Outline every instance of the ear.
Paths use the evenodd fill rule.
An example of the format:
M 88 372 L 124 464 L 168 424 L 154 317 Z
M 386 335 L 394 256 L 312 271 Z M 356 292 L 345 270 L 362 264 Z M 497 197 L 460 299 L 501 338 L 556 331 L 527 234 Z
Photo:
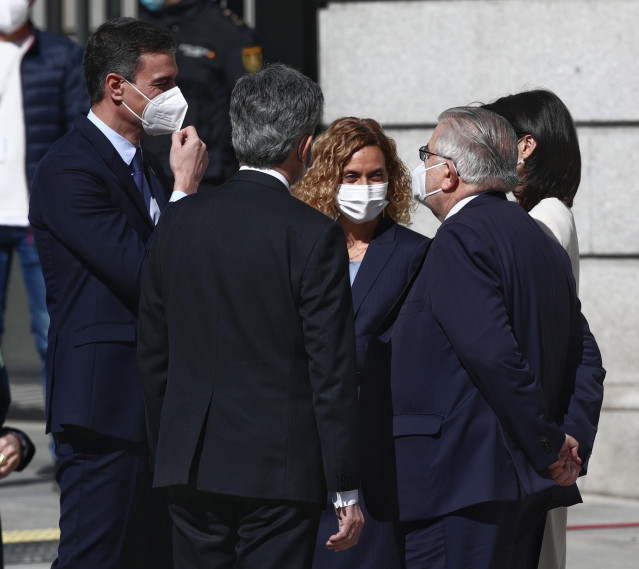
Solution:
M 518 162 L 522 159 L 527 160 L 532 155 L 535 150 L 537 145 L 536 141 L 532 135 L 528 134 L 518 141 Z
M 460 179 L 457 173 L 456 168 L 453 163 L 450 159 L 446 159 L 447 169 L 443 174 L 443 178 L 440 185 L 444 192 L 451 192 L 455 190 L 459 184 Z
M 122 87 L 125 82 L 123 78 L 119 74 L 111 73 L 106 76 L 105 80 L 104 89 L 104 96 L 110 98 L 115 101 L 122 101 L 123 95 Z
M 300 138 L 300 142 L 298 148 L 300 148 L 300 152 L 299 156 L 302 162 L 306 164 L 311 148 L 313 139 L 313 135 L 306 134 L 308 135 L 304 135 Z

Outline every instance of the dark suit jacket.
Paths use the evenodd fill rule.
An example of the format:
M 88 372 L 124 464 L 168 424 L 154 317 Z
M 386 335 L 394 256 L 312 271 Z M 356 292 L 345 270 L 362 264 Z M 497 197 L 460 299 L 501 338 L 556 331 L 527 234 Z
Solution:
M 355 332 L 358 371 L 362 368 L 369 341 L 400 297 L 423 261 L 430 239 L 399 225 L 387 217 L 382 217 L 379 222 L 352 286 L 352 291 L 355 313 Z M 330 496 L 326 511 L 322 513 L 314 556 L 313 569 L 337 569 L 357 567 L 382 567 L 386 569 L 394 569 L 400 566 L 393 526 L 377 522 L 368 516 L 364 502 L 360 494 L 360 505 L 366 519 L 366 527 L 357 546 L 336 555 L 325 547 L 326 538 L 335 533 L 336 525 L 335 515 Z M 366 381 L 366 377 L 360 375 L 360 384 Z
M 227 184 L 171 205 L 163 215 L 150 254 L 141 297 L 139 356 L 147 412 L 150 443 L 155 465 L 154 486 L 190 484 L 199 490 L 262 499 L 291 500 L 324 504 L 327 484 L 330 491 L 357 489 L 359 482 L 357 394 L 352 306 L 344 234 L 339 225 L 290 195 L 283 183 L 266 173 L 240 170 Z
M 382 519 L 416 520 L 442 515 L 479 502 L 518 500 L 522 494 L 535 495 L 554 486 L 546 468 L 556 460 L 567 431 L 579 440 L 584 459 L 590 453 L 601 407 L 603 375 L 599 351 L 580 310 L 568 258 L 561 246 L 546 236 L 522 208 L 508 201 L 502 193 L 482 194 L 441 225 L 422 267 L 390 333 L 390 342 L 370 351 L 378 360 L 365 363 L 379 373 L 362 395 L 366 435 L 379 438 L 375 453 L 369 453 L 364 462 L 364 491 L 369 511 Z M 579 498 L 569 489 L 564 506 Z M 376 426 L 375 417 L 386 418 Z
M 380 220 L 352 286 L 352 292 L 355 317 L 355 329 L 358 370 L 362 369 L 367 346 L 371 337 L 377 330 L 383 319 L 387 315 L 422 262 L 431 239 L 399 225 L 389 218 L 384 217 Z
M 128 168 L 108 139 L 83 115 L 78 115 L 72 130 L 53 145 L 38 166 L 31 191 L 30 216 L 47 290 L 47 306 L 51 318 L 46 365 L 47 382 L 46 409 L 47 431 L 62 431 L 68 425 L 78 426 L 130 441 L 141 441 L 146 438 L 142 392 L 136 365 L 136 331 L 141 272 L 147 253 L 146 247 L 153 230 L 153 225 L 141 195 Z M 167 184 L 159 165 L 150 154 L 145 153 L 148 182 L 161 209 L 168 200 Z

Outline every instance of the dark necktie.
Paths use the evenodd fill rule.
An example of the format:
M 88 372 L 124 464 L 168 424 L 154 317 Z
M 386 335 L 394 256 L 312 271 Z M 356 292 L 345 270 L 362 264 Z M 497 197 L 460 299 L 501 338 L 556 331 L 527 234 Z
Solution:
M 136 150 L 134 157 L 129 167 L 133 178 L 144 200 L 146 206 L 147 212 L 150 212 L 151 193 L 144 172 L 142 157 L 142 152 L 140 146 Z

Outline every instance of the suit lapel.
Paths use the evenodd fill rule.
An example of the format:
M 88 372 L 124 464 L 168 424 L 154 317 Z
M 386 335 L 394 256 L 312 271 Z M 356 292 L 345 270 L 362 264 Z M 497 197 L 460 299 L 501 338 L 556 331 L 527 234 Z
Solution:
M 364 299 L 383 270 L 396 247 L 396 225 L 392 224 L 389 228 L 382 218 L 377 236 L 371 241 L 352 286 L 353 304 L 354 312 L 356 315 Z
M 388 341 L 392 329 L 391 326 L 395 321 L 403 304 L 407 297 L 414 283 L 420 274 L 425 262 L 429 250 L 434 240 L 430 240 L 427 245 L 424 255 L 420 263 L 416 268 L 411 277 L 409 282 L 404 288 L 396 301 L 389 311 L 387 312 L 377 328 L 375 334 L 384 341 Z
M 119 179 L 126 194 L 130 199 L 140 215 L 145 221 L 151 230 L 153 228 L 153 223 L 148 212 L 142 196 L 132 177 L 128 166 L 123 160 L 110 142 L 90 120 L 84 115 L 79 115 L 74 122 L 74 126 L 88 139 L 98 152 L 106 165 Z

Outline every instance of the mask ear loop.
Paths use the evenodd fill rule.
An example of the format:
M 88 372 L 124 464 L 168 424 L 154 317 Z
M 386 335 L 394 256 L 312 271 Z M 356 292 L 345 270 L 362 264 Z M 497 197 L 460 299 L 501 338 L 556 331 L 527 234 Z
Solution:
M 141 121 L 144 126 L 149 126 L 150 123 L 144 119 L 136 113 L 122 100 L 122 104 L 137 118 Z M 136 87 L 125 78 L 121 77 L 130 85 L 150 103 L 153 101 L 150 99 Z
M 517 165 L 524 165 L 525 163 L 525 159 L 522 157 L 517 163 Z M 527 136 L 525 135 L 523 136 L 517 140 L 517 145 Z

